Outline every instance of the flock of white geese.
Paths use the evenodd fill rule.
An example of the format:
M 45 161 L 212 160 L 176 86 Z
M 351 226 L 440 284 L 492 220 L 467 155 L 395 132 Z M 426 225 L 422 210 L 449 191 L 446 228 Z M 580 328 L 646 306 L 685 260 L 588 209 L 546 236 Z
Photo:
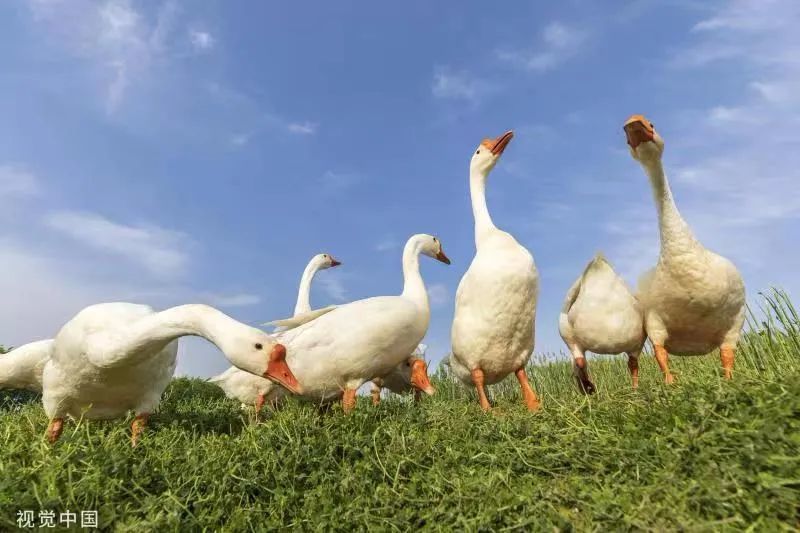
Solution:
M 340 264 L 329 254 L 316 255 L 303 272 L 293 317 L 269 323 L 278 327 L 271 333 L 244 324 L 207 305 L 184 305 L 157 312 L 144 304 L 106 303 L 86 307 L 62 327 L 55 338 L 23 345 L 0 358 L 0 387 L 31 389 L 42 393 L 43 406 L 50 421 L 45 436 L 54 443 L 61 435 L 65 418 L 111 419 L 134 411 L 131 440 L 136 445 L 151 413 L 155 412 L 175 369 L 179 337 L 200 336 L 217 346 L 234 366 L 211 381 L 223 388 L 226 394 L 258 409 L 291 393 L 324 404 L 341 399 L 345 413 L 355 408 L 358 388 L 371 381 L 373 401 L 378 403 L 381 389 L 434 394 L 423 357 L 430 312 L 427 291 L 418 266 L 422 255 L 450 264 L 437 237 L 419 233 L 408 240 L 402 253 L 403 292 L 399 295 L 374 297 L 312 311 L 309 300 L 310 285 L 317 272 Z M 638 357 L 648 336 L 667 384 L 673 382 L 667 355 L 700 355 L 719 349 L 725 379 L 731 378 L 736 347 L 744 319 L 745 293 L 742 278 L 732 262 L 702 247 L 677 209 L 661 162 L 665 143 L 647 118 L 634 114 L 623 125 L 632 157 L 642 166 L 652 186 L 660 228 L 660 255 L 656 266 L 641 278 L 636 296 L 601 255 L 595 256 L 569 290 L 559 320 L 559 330 L 574 359 L 574 371 L 583 392 L 593 393 L 584 352 L 607 354 L 627 353 L 633 388 L 638 386 Z M 533 351 L 539 276 L 531 253 L 510 234 L 494 226 L 484 193 L 488 177 L 514 135 L 509 131 L 497 138 L 483 140 L 470 158 L 469 183 L 475 226 L 476 254 L 458 286 L 451 336 L 452 352 L 447 362 L 456 378 L 475 388 L 482 409 L 491 409 L 484 388 L 514 373 L 520 384 L 524 403 L 531 410 L 539 409 L 539 401 L 527 378 L 526 366 Z

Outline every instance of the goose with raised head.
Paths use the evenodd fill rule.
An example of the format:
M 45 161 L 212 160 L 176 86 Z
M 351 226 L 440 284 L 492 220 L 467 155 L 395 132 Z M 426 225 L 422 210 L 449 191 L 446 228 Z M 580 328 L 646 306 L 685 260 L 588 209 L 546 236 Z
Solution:
M 136 445 L 150 415 L 158 408 L 162 394 L 174 373 L 179 338 L 185 336 L 199 336 L 215 344 L 234 365 L 253 374 L 264 376 L 295 392 L 301 390 L 286 361 L 286 349 L 271 336 L 255 328 L 245 325 L 206 305 L 184 305 L 157 312 L 148 306 L 129 303 L 106 303 L 89 306 L 64 325 L 53 341 L 52 352 L 44 367 L 43 380 L 43 405 L 50 422 L 46 436 L 52 443 L 60 437 L 65 416 L 107 419 L 117 418 L 132 410 L 136 414 L 132 426 L 132 444 Z
M 406 361 L 402 362 L 384 376 L 372 379 L 371 392 L 373 405 L 379 405 L 381 396 L 381 390 L 385 388 L 396 394 L 403 394 L 413 390 L 415 403 L 420 400 L 422 394 L 434 395 L 435 391 L 429 380 L 427 373 L 427 364 L 424 358 L 427 346 L 421 343 Z
M 643 325 L 643 316 L 639 302 L 602 254 L 598 254 L 587 266 L 582 274 L 569 289 L 559 317 L 559 331 L 573 358 L 573 368 L 582 391 L 590 394 L 595 392 L 595 387 L 589 377 L 585 355 L 586 350 L 599 354 L 610 354 L 627 353 L 629 371 L 631 375 L 633 388 L 638 388 L 638 359 L 646 338 Z
M 21 389 L 42 393 L 42 377 L 44 367 L 52 352 L 53 338 L 29 343 L 18 347 L 4 355 L 0 355 L 0 388 Z
M 272 403 L 278 402 L 284 394 L 284 390 L 268 379 L 255 375 L 233 366 L 221 374 L 208 380 L 222 388 L 227 397 L 238 400 L 245 406 L 255 406 L 256 416 L 267 402 Z M 310 296 L 311 284 L 318 271 L 338 266 L 342 264 L 330 254 L 316 254 L 310 261 L 305 268 L 300 281 L 294 313 L 297 316 L 311 311 Z
M 411 237 L 405 245 L 402 258 L 404 285 L 401 295 L 368 298 L 339 306 L 323 315 L 290 330 L 278 333 L 276 337 L 289 350 L 287 360 L 303 389 L 303 396 L 322 403 L 341 398 L 344 411 L 348 413 L 355 407 L 357 390 L 361 385 L 377 376 L 382 376 L 407 359 L 426 334 L 430 317 L 429 303 L 425 285 L 419 270 L 419 255 L 427 255 L 449 265 L 449 260 L 444 253 L 440 240 L 430 235 L 418 234 Z
M 689 226 L 677 209 L 662 163 L 664 141 L 650 121 L 641 115 L 633 115 L 623 124 L 631 155 L 642 167 L 650 180 L 657 209 L 660 235 L 660 253 L 657 265 L 639 280 L 638 296 L 644 311 L 646 333 L 654 346 L 655 356 L 668 384 L 675 380 L 668 367 L 668 355 L 704 355 L 718 348 L 725 379 L 732 379 L 735 352 L 745 317 L 745 287 L 740 273 L 730 260 L 708 250 L 697 240 Z
M 485 194 L 486 183 L 489 175 L 514 135 L 510 131 L 493 140 L 487 138 L 481 142 L 472 156 L 470 164 L 470 190 L 475 226 L 476 255 L 457 288 L 454 318 L 451 333 L 452 352 L 450 360 L 452 370 L 461 381 L 475 386 L 481 407 L 485 410 L 491 409 L 485 390 L 485 385 L 496 383 L 514 372 L 520 384 L 526 406 L 531 410 L 539 409 L 539 400 L 529 383 L 525 367 L 533 351 L 536 306 L 538 295 L 538 273 L 531 253 L 510 234 L 496 227 L 488 211 Z

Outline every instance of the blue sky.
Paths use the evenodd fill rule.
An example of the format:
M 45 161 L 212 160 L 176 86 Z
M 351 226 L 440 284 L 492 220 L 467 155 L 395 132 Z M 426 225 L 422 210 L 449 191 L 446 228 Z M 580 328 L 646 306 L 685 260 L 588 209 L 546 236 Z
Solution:
M 18 0 L 0 3 L 0 342 L 15 345 L 50 336 L 82 306 L 101 301 L 140 301 L 159 308 L 187 302 L 207 302 L 248 323 L 290 315 L 301 270 L 314 253 L 329 252 L 344 262 L 342 267 L 319 274 L 311 299 L 315 306 L 401 291 L 400 253 L 407 236 L 422 231 L 440 236 L 453 265 L 423 261 L 422 272 L 431 292 L 432 322 L 426 342 L 433 360 L 447 353 L 454 291 L 474 252 L 467 172 L 469 158 L 480 139 L 514 129 L 517 135 L 489 179 L 488 198 L 493 219 L 532 251 L 541 274 L 536 351 L 561 350 L 556 317 L 567 288 L 595 252 L 601 249 L 631 284 L 657 257 L 656 215 L 646 178 L 627 152 L 621 125 L 630 113 L 645 113 L 667 141 L 665 163 L 680 209 L 705 245 L 732 258 L 743 271 L 749 296 L 776 283 L 798 296 L 800 191 L 797 170 L 800 166 L 800 4 L 793 0 L 710 2 L 669 1 L 509 3 L 497 8 L 482 2 L 229 2 Z M 179 372 L 207 376 L 228 365 L 207 343 L 192 340 L 182 348 Z

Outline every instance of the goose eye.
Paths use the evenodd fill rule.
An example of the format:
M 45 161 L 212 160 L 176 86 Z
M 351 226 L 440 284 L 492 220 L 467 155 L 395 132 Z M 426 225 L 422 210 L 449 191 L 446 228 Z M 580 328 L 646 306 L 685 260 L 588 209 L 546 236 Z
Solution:
M 263 347 L 264 346 L 260 343 L 256 343 L 255 345 L 255 349 L 257 350 L 261 350 Z
M 477 150 L 476 152 L 476 156 L 478 154 L 480 154 L 480 150 Z

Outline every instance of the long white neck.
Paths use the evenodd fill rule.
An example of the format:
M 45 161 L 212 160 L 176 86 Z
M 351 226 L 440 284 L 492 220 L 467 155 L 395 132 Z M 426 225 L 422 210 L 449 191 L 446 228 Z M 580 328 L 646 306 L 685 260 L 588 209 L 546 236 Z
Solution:
M 428 296 L 419 268 L 420 242 L 414 239 L 410 239 L 405 246 L 403 254 L 403 266 L 404 286 L 402 296 L 410 299 L 427 310 L 428 308 Z
M 690 228 L 679 212 L 674 201 L 669 184 L 660 159 L 650 162 L 643 162 L 642 165 L 650 180 L 658 213 L 661 247 L 661 257 L 667 259 L 683 253 L 699 245 Z
M 228 356 L 227 341 L 238 333 L 251 328 L 229 317 L 223 313 L 209 306 L 200 304 L 190 304 L 171 308 L 151 315 L 134 322 L 125 330 L 122 338 L 116 335 L 108 348 L 109 354 L 113 353 L 113 357 L 133 363 L 161 350 L 169 343 L 183 336 L 200 336 L 216 346 Z
M 470 169 L 470 190 L 471 200 L 475 224 L 475 236 L 476 248 L 479 248 L 481 243 L 492 231 L 497 229 L 492 220 L 488 210 L 485 193 L 486 183 L 488 177 L 488 173 L 483 173 L 477 170 Z
M 319 270 L 320 266 L 316 258 L 310 261 L 306 267 L 301 278 L 296 304 L 294 311 L 294 315 L 308 312 L 312 310 L 310 302 L 310 288 L 314 277 Z

